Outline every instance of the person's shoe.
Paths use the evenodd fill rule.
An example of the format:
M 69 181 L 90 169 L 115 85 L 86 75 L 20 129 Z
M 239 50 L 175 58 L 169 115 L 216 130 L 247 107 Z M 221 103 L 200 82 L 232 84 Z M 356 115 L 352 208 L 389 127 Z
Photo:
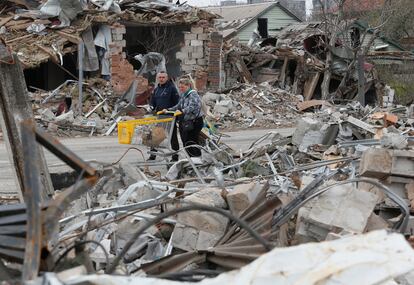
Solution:
M 177 155 L 173 155 L 171 161 L 172 162 L 177 162 L 179 160 L 179 156 Z
M 152 161 L 156 159 L 156 155 L 151 154 L 147 160 L 148 161 Z

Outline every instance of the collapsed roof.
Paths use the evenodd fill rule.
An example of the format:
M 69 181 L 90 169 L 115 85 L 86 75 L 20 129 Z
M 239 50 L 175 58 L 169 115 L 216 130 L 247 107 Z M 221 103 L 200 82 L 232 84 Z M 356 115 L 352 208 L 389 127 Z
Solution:
M 37 0 L 10 0 L 0 4 L 0 37 L 4 39 L 6 44 L 16 53 L 25 68 L 33 68 L 51 59 L 57 63 L 62 55 L 76 51 L 81 39 L 81 33 L 93 25 L 106 24 L 110 25 L 116 22 L 126 22 L 151 26 L 160 24 L 165 25 L 192 24 L 202 20 L 210 21 L 218 16 L 206 11 L 187 5 L 178 5 L 161 1 L 122 0 L 118 1 L 98 0 L 89 0 L 85 1 L 73 0 L 62 1 L 56 0 L 41 1 Z

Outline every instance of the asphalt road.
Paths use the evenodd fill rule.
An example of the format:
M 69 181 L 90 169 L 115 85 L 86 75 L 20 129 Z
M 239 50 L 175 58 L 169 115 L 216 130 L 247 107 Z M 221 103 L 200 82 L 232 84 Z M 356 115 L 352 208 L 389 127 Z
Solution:
M 118 144 L 117 137 L 92 137 L 90 138 L 80 138 L 62 139 L 61 142 L 84 160 L 89 161 L 98 161 L 108 163 L 117 161 L 120 157 L 130 146 Z M 224 142 L 237 151 L 247 149 L 252 142 L 264 135 L 272 131 L 276 131 L 284 135 L 289 135 L 293 133 L 294 129 L 290 129 L 264 130 L 249 130 L 225 133 L 230 136 L 223 138 Z M 0 195 L 8 193 L 12 194 L 16 193 L 16 186 L 14 178 L 13 170 L 9 161 L 5 144 L 1 141 L 0 146 Z M 68 170 L 67 166 L 51 153 L 45 150 L 46 159 L 49 167 L 49 172 L 59 172 Z M 123 160 L 131 162 L 138 161 L 143 161 L 141 156 L 138 152 L 134 151 L 129 153 Z M 141 148 L 145 152 L 146 148 L 141 146 Z

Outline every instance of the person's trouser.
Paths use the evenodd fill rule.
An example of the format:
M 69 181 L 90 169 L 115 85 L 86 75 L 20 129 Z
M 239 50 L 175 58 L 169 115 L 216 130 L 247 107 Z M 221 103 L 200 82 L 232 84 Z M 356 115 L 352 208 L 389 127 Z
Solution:
M 177 133 L 177 127 L 175 124 L 173 127 L 173 131 L 171 139 L 171 144 L 172 150 L 177 151 L 179 150 L 179 145 Z M 177 161 L 179 156 L 178 153 L 172 156 L 172 160 Z
M 183 130 L 182 126 L 183 125 L 179 123 L 179 129 L 182 142 L 184 147 L 196 144 L 199 144 L 199 136 L 201 131 L 203 127 L 203 119 L 204 118 L 200 117 L 194 120 L 194 127 L 191 131 L 187 131 Z M 188 147 L 190 148 L 186 148 L 187 153 L 192 157 L 197 157 L 201 156 L 201 151 L 199 148 L 193 147 Z

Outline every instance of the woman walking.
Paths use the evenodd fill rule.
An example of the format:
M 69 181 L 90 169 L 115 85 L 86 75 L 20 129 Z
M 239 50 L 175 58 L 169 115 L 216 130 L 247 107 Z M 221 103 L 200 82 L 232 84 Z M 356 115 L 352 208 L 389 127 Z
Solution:
M 192 145 L 199 144 L 199 136 L 201 131 L 203 127 L 203 116 L 201 99 L 197 92 L 191 88 L 192 82 L 187 78 L 181 78 L 178 83 L 178 87 L 180 94 L 180 99 L 178 104 L 168 109 L 168 110 L 182 113 L 178 118 L 179 131 L 184 148 Z M 197 157 L 201 156 L 201 150 L 196 147 L 190 147 L 186 149 L 187 153 L 192 157 Z

